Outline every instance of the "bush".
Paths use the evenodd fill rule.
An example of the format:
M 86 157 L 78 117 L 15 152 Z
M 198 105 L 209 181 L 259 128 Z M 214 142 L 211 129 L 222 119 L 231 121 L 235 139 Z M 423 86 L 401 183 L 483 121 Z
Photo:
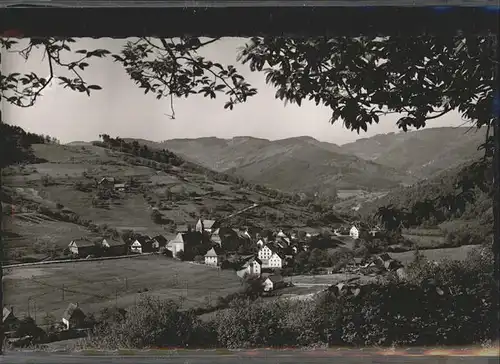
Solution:
M 179 311 L 179 307 L 174 301 L 164 301 L 152 296 L 142 295 L 136 305 L 132 307 L 125 317 L 125 319 L 106 325 L 100 325 L 89 339 L 88 343 L 94 347 L 103 347 L 108 349 L 129 348 L 168 347 L 185 347 L 192 339 L 195 323 L 195 319 L 191 314 Z

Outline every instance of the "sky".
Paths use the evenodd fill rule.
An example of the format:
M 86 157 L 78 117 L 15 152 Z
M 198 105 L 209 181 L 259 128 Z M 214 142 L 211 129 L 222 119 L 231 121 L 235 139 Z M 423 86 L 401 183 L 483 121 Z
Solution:
M 91 66 L 81 73 L 87 83 L 100 85 L 103 89 L 92 93 L 90 97 L 85 94 L 70 91 L 53 83 L 32 108 L 18 108 L 2 102 L 4 122 L 21 126 L 25 130 L 58 138 L 62 143 L 97 140 L 100 133 L 125 138 L 129 137 L 160 141 L 170 139 L 208 137 L 231 138 L 237 136 L 251 136 L 273 140 L 307 135 L 322 141 L 335 143 L 339 145 L 378 134 L 398 131 L 396 124 L 399 115 L 381 116 L 380 123 L 359 134 L 345 129 L 340 121 L 332 125 L 328 122 L 331 114 L 330 109 L 316 105 L 312 102 L 304 102 L 301 107 L 289 104 L 285 106 L 284 102 L 275 98 L 275 89 L 265 83 L 265 74 L 261 72 L 250 72 L 248 65 L 238 64 L 236 60 L 238 49 L 247 41 L 242 38 L 225 38 L 204 48 L 199 54 L 222 64 L 233 64 L 250 84 L 258 90 L 258 94 L 249 98 L 246 103 L 237 105 L 232 111 L 222 108 L 227 100 L 222 93 L 214 100 L 198 95 L 175 100 L 176 119 L 172 120 L 164 114 L 171 114 L 169 99 L 158 100 L 151 94 L 146 95 L 130 79 L 121 65 L 108 58 L 91 60 Z M 35 72 L 41 76 L 49 74 L 46 60 L 42 60 L 42 54 L 34 52 L 27 61 L 15 53 L 2 53 L 2 72 Z M 81 38 L 72 46 L 72 50 L 105 48 L 116 54 L 127 40 L 104 38 L 96 39 Z M 464 123 L 457 113 L 450 113 L 433 121 L 428 127 L 458 126 Z

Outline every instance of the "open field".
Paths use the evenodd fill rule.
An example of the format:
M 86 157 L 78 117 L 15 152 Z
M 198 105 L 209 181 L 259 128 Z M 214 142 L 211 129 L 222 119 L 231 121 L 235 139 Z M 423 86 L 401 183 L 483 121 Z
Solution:
M 420 253 L 424 255 L 428 260 L 438 261 L 446 259 L 455 260 L 465 260 L 469 252 L 478 247 L 477 245 L 464 245 L 464 246 L 453 248 L 443 248 L 435 249 L 421 250 Z M 413 251 L 407 251 L 409 252 L 394 253 L 390 253 L 391 257 L 400 261 L 405 265 L 413 261 L 415 252 Z
M 19 318 L 28 313 L 28 303 L 32 317 L 37 306 L 36 320 L 42 320 L 46 313 L 53 314 L 58 320 L 69 303 L 78 303 L 86 313 L 96 312 L 103 308 L 115 305 L 126 308 L 133 304 L 141 291 L 167 299 L 179 299 L 185 297 L 183 307 L 193 307 L 202 305 L 209 299 L 213 301 L 219 296 L 225 296 L 238 290 L 241 286 L 240 280 L 233 271 L 220 271 L 215 268 L 194 264 L 180 262 L 160 256 L 139 257 L 130 259 L 56 264 L 42 267 L 12 268 L 5 271 L 3 280 L 5 296 L 4 305 L 13 306 Z
M 419 248 L 425 249 L 432 248 L 438 248 L 442 246 L 446 243 L 444 236 L 419 235 L 407 234 L 401 234 L 404 238 L 409 240 L 415 244 Z

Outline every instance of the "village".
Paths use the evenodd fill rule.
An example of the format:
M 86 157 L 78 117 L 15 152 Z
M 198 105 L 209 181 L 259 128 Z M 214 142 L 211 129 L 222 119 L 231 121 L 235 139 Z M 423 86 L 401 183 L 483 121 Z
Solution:
M 260 205 L 255 203 L 221 219 L 206 219 L 201 217 L 189 224 L 177 225 L 174 232 L 148 234 L 144 232 L 139 233 L 131 231 L 120 234 L 78 238 L 72 239 L 57 260 L 62 262 L 102 260 L 105 265 L 107 259 L 120 259 L 129 257 L 155 255 L 187 264 L 198 264 L 218 270 L 233 271 L 241 282 L 258 282 L 262 296 L 279 296 L 284 287 L 294 287 L 293 279 L 294 275 L 325 276 L 336 274 L 354 274 L 377 277 L 391 271 L 401 277 L 405 275 L 403 265 L 386 252 L 371 255 L 366 250 L 362 255 L 354 252 L 372 239 L 384 239 L 384 231 L 378 226 L 371 226 L 361 222 L 333 223 L 326 227 L 276 228 L 271 230 L 250 226 L 236 226 L 230 219 Z M 79 302 L 70 302 L 60 319 L 56 317 L 50 328 L 53 336 L 52 341 L 85 336 L 95 324 L 92 313 L 86 315 Z M 30 317 L 18 318 L 14 307 L 3 307 L 3 321 L 9 341 L 20 345 L 36 336 L 36 332 L 45 337 L 47 333 L 38 327 L 36 322 Z M 133 190 L 129 183 L 122 183 L 111 177 L 104 177 L 94 182 L 99 191 L 105 194 L 127 193 Z M 339 290 L 343 287 L 353 286 L 347 278 L 345 283 L 328 285 L 329 289 Z M 149 207 L 156 213 L 154 206 Z
M 252 279 L 260 282 L 263 295 L 274 295 L 281 289 L 293 285 L 290 280 L 285 280 L 285 275 L 292 276 L 296 270 L 300 253 L 319 249 L 315 247 L 320 236 L 331 242 L 332 246 L 343 239 L 352 243 L 358 241 L 363 233 L 359 225 L 343 225 L 333 229 L 332 236 L 327 236 L 324 231 L 297 231 L 286 233 L 281 229 L 273 232 L 252 232 L 248 229 L 239 229 L 226 226 L 214 220 L 199 219 L 192 228 L 188 225 L 179 229 L 174 237 L 170 239 L 161 234 L 151 237 L 147 235 L 136 235 L 122 241 L 108 237 L 100 239 L 76 239 L 70 242 L 66 252 L 74 259 L 96 259 L 108 257 L 155 254 L 171 259 L 183 261 L 187 264 L 201 264 L 220 270 L 233 270 L 242 281 Z M 348 254 L 336 266 L 328 267 L 319 266 L 302 273 L 318 275 L 327 275 L 337 273 L 360 273 L 375 276 L 385 271 L 393 271 L 404 275 L 403 266 L 386 252 L 366 258 L 354 257 Z M 63 314 L 51 328 L 55 341 L 70 338 L 84 337 L 95 323 L 92 318 L 84 313 L 84 308 L 76 302 L 69 304 Z M 3 323 L 10 342 L 21 346 L 24 341 L 32 340 L 35 332 L 42 336 L 46 335 L 30 317 L 21 319 L 15 316 L 15 307 L 3 307 Z M 349 281 L 329 287 L 338 290 L 348 286 Z M 367 232 L 368 236 L 375 236 L 381 230 L 377 227 Z

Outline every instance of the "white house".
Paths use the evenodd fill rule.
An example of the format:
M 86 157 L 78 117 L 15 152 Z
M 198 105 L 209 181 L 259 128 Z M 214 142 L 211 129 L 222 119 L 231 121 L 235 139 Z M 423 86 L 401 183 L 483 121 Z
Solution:
M 283 230 L 280 230 L 277 235 L 277 237 L 283 238 L 287 238 L 286 234 L 284 234 Z
M 262 263 L 258 258 L 252 257 L 245 262 L 240 270 L 237 271 L 237 275 L 241 278 L 242 278 L 246 275 L 257 275 L 257 276 L 261 274 Z
M 172 252 L 172 257 L 177 257 L 177 255 L 180 251 L 184 251 L 185 245 L 184 239 L 184 235 L 182 233 L 178 233 L 174 239 L 168 242 L 166 246 L 168 250 Z
M 282 268 L 284 259 L 277 253 L 273 253 L 271 257 L 269 258 L 267 266 L 270 268 Z
M 262 261 L 270 259 L 273 254 L 273 251 L 266 245 L 265 244 L 258 252 L 258 258 Z
M 205 256 L 205 263 L 206 265 L 217 266 L 221 263 L 224 256 L 223 252 L 218 248 L 214 247 L 208 251 Z
M 136 240 L 131 244 L 130 249 L 130 250 L 133 254 L 134 253 L 142 254 L 142 247 L 141 243 L 137 240 Z
M 354 239 L 358 239 L 359 237 L 359 229 L 355 226 L 353 225 L 350 230 L 349 233 L 350 237 Z
M 280 275 L 269 275 L 264 282 L 264 291 L 268 292 L 284 286 L 285 286 L 285 283 L 282 276 Z

